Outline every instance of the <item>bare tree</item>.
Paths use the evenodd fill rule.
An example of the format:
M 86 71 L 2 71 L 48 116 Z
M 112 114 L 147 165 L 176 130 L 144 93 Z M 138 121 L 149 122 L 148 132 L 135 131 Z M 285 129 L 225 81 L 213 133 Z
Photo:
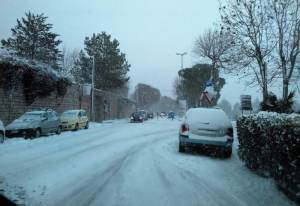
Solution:
M 70 76 L 75 65 L 75 63 L 78 59 L 79 61 L 79 54 L 80 50 L 78 49 L 73 49 L 72 51 L 68 51 L 66 46 L 65 44 L 62 50 L 62 60 L 61 64 L 62 66 L 61 73 L 65 76 Z
M 212 65 L 211 76 L 210 80 L 213 81 L 213 78 L 215 69 L 219 68 L 222 63 L 222 61 L 226 61 L 226 59 L 225 58 L 221 59 L 221 56 L 226 54 L 230 49 L 233 45 L 233 42 L 232 37 L 229 32 L 219 31 L 216 29 L 213 31 L 210 27 L 209 29 L 205 31 L 202 35 L 200 35 L 194 40 L 193 49 L 192 51 L 194 55 L 202 60 L 206 61 L 207 59 Z
M 289 88 L 289 84 L 295 69 L 300 50 L 300 15 L 299 11 L 300 7 L 300 0 L 276 0 L 278 1 L 269 0 L 268 2 L 270 6 L 268 11 L 268 16 L 274 18 L 275 26 L 273 32 L 274 37 L 278 43 L 276 48 L 277 56 L 276 61 L 278 65 L 282 72 L 281 72 L 283 80 L 283 89 L 282 98 L 285 99 L 288 97 Z
M 148 109 L 153 105 L 158 102 L 161 96 L 160 90 L 157 89 L 152 87 L 149 85 L 141 83 L 137 84 L 133 93 L 132 96 L 137 102 L 139 108 L 142 109 Z
M 233 44 L 235 45 L 228 54 L 221 57 L 225 58 L 223 62 L 222 67 L 231 73 L 242 74 L 251 79 L 245 83 L 249 85 L 255 84 L 259 85 L 263 92 L 263 99 L 266 100 L 268 92 L 268 86 L 276 80 L 276 75 L 278 74 L 278 70 L 276 66 L 272 65 L 272 53 L 276 46 L 276 39 L 275 41 L 271 30 L 274 25 L 274 22 L 270 16 L 266 15 L 267 1 L 255 0 L 247 1 L 249 0 L 227 0 L 227 6 L 222 6 L 221 1 L 219 1 L 221 18 L 222 23 L 221 28 L 222 31 L 228 31 L 234 40 Z

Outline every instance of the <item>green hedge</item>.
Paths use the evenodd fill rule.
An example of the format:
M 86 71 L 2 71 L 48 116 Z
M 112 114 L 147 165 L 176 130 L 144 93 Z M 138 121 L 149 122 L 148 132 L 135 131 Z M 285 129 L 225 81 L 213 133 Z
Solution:
M 239 143 L 238 154 L 240 159 L 252 170 L 262 176 L 273 177 L 278 185 L 293 196 L 299 201 L 300 199 L 300 117 L 283 114 L 260 112 L 259 114 L 252 116 L 246 116 L 238 117 L 236 122 L 237 128 L 237 134 Z

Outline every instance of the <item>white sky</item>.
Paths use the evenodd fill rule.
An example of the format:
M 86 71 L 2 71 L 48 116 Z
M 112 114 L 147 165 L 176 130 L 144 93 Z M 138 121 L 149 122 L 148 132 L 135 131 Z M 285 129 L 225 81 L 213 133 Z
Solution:
M 187 52 L 183 59 L 183 67 L 191 67 L 195 62 L 191 54 L 193 40 L 207 29 L 213 27 L 213 23 L 219 19 L 218 9 L 219 5 L 217 0 L 154 0 L 150 1 L 134 0 L 85 0 L 77 1 L 65 0 L 55 1 L 35 0 L 0 0 L 0 39 L 6 39 L 11 37 L 11 29 L 17 25 L 16 20 L 25 17 L 25 12 L 31 11 L 34 15 L 44 13 L 48 18 L 47 23 L 53 24 L 53 28 L 51 31 L 60 35 L 59 39 L 63 40 L 62 47 L 65 43 L 68 49 L 78 48 L 83 50 L 85 37 L 91 37 L 94 33 L 98 34 L 104 31 L 119 41 L 121 52 L 126 54 L 126 57 L 131 66 L 129 74 L 130 78 L 130 92 L 132 92 L 135 86 L 139 83 L 147 84 L 160 90 L 162 95 L 176 98 L 172 93 L 172 89 L 173 81 L 181 67 L 181 57 L 175 53 L 182 53 Z M 253 99 L 257 98 L 262 99 L 262 93 L 258 92 L 258 88 L 254 89 L 246 88 L 233 77 L 225 76 L 227 83 L 221 92 L 221 100 L 225 98 L 233 104 L 239 101 L 240 94 L 251 94 Z M 275 92 L 279 92 L 279 88 L 275 88 Z

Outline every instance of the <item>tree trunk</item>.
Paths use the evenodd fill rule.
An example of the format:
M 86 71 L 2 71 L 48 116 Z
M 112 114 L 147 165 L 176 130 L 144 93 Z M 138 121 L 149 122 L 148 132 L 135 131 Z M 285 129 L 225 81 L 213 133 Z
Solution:
M 262 78 L 263 84 L 263 101 L 266 101 L 268 97 L 268 92 L 267 77 L 267 66 L 265 62 L 262 64 L 263 70 L 263 74 Z
M 212 65 L 211 74 L 210 81 L 213 81 L 214 80 L 213 76 L 214 78 L 214 73 L 215 65 L 215 63 L 216 65 L 215 60 L 213 60 Z
M 283 94 L 282 98 L 285 99 L 288 97 L 288 92 L 289 80 L 286 78 L 284 78 L 283 81 Z

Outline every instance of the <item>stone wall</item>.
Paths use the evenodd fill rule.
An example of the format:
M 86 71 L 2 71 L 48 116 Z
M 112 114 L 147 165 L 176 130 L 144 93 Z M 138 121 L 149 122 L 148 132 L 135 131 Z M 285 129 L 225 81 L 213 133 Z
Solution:
M 84 109 L 89 117 L 90 121 L 92 121 L 91 104 L 91 95 L 86 96 L 82 95 L 82 89 L 80 85 L 73 85 L 68 88 L 67 92 L 64 97 L 57 97 L 56 92 L 53 92 L 49 97 L 41 99 L 42 98 L 38 98 L 30 105 L 27 104 L 23 93 L 23 88 L 21 84 L 20 86 L 11 91 L 3 91 L 0 87 L 0 121 L 1 119 L 6 126 L 15 119 L 19 117 L 23 114 L 30 109 L 45 108 L 49 108 L 55 111 L 60 114 L 67 110 L 74 109 Z M 95 122 L 102 122 L 102 120 L 128 118 L 135 109 L 135 101 L 130 100 L 124 97 L 110 93 L 101 91 L 99 90 L 95 90 L 94 109 L 94 114 Z M 105 111 L 104 102 L 111 102 L 110 110 Z

